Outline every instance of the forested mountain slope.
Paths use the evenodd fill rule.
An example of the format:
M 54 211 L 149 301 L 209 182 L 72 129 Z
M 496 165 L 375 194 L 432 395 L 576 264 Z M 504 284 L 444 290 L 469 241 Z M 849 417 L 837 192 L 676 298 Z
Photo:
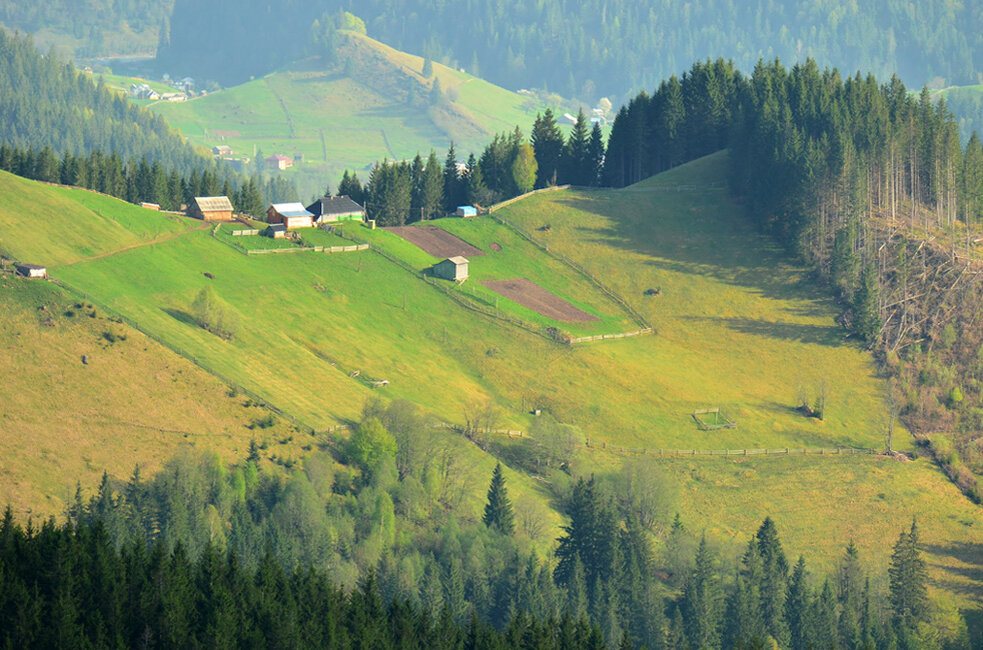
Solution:
M 949 83 L 976 83 L 983 53 L 983 9 L 978 3 L 908 2 L 889 0 L 874 7 L 837 0 L 805 3 L 788 0 L 756 0 L 748 4 L 724 0 L 701 0 L 685 3 L 615 0 L 525 2 L 520 0 L 496 0 L 489 2 L 446 3 L 435 0 L 368 0 L 357 5 L 338 1 L 291 0 L 274 6 L 259 0 L 176 0 L 169 33 L 160 35 L 159 64 L 229 84 L 268 71 L 299 56 L 309 45 L 309 31 L 314 19 L 346 9 L 364 19 L 369 35 L 406 51 L 449 62 L 506 87 L 547 87 L 562 94 L 594 102 L 599 94 L 620 96 L 634 88 L 648 88 L 697 59 L 722 56 L 749 70 L 759 58 L 795 61 L 810 57 L 848 72 L 864 69 L 886 77 L 895 72 L 916 88 L 938 77 Z M 253 42 L 260 33 L 266 46 L 229 48 L 227 42 Z M 222 38 L 214 38 L 215 25 L 221 25 Z
M 87 154 L 94 151 L 117 155 L 124 161 L 144 158 L 161 163 L 165 168 L 187 173 L 194 169 L 212 168 L 214 164 L 210 157 L 197 152 L 161 118 L 130 104 L 121 96 L 105 88 L 101 81 L 97 84 L 71 64 L 56 57 L 40 54 L 29 39 L 16 37 L 0 29 L 0 140 L 16 147 L 40 149 L 46 146 L 59 153 Z

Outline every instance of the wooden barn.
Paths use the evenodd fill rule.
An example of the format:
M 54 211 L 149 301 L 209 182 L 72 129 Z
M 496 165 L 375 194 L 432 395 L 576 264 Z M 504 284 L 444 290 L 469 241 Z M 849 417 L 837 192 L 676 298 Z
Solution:
M 302 204 L 298 202 L 271 204 L 267 211 L 267 222 L 271 224 L 284 224 L 287 230 L 313 227 L 313 214 L 304 208 Z
M 208 221 L 232 221 L 233 207 L 228 197 L 224 196 L 215 196 L 213 197 L 195 197 L 187 209 L 188 216 Z
M 459 256 L 455 256 L 446 259 L 433 266 L 433 272 L 434 276 L 439 278 L 456 281 L 462 281 L 468 279 L 468 268 L 469 262 L 466 258 Z
M 455 213 L 459 217 L 466 218 L 477 217 L 477 208 L 470 205 L 464 206 L 458 206 Z
M 17 273 L 28 278 L 43 279 L 47 279 L 47 274 L 46 267 L 33 264 L 23 263 L 17 265 L 16 268 Z
M 321 198 L 305 208 L 314 215 L 314 224 L 328 223 L 347 220 L 365 220 L 365 209 L 347 196 L 343 196 Z

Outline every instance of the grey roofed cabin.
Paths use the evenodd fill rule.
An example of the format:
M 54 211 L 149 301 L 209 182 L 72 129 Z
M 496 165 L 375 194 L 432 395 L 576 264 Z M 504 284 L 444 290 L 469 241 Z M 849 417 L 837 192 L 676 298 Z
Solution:
M 459 256 L 455 256 L 446 259 L 438 263 L 433 266 L 433 273 L 435 277 L 454 281 L 465 280 L 468 278 L 468 268 L 469 262 L 466 258 Z
M 347 196 L 342 196 L 322 198 L 307 206 L 307 210 L 313 214 L 315 223 L 324 223 L 342 220 L 361 219 L 365 218 L 365 211 L 360 205 Z
M 26 263 L 16 265 L 16 272 L 25 277 L 32 278 L 47 278 L 46 267 L 38 265 Z

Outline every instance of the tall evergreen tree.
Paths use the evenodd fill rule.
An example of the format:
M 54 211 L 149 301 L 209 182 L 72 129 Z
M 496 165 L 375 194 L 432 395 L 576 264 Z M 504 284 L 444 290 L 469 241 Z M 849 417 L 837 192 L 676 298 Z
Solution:
M 512 535 L 514 531 L 514 515 L 511 502 L 509 499 L 504 477 L 502 471 L 501 463 L 497 463 L 489 486 L 483 519 L 484 524 L 489 528 L 493 528 L 506 535 Z
M 559 170 L 564 147 L 564 140 L 551 109 L 547 108 L 542 115 L 537 114 L 530 137 L 538 166 L 535 186 L 539 188 L 558 183 Z
M 890 602 L 894 615 L 895 624 L 899 632 L 912 630 L 916 624 L 924 619 L 927 613 L 928 602 L 926 565 L 918 546 L 919 542 L 916 522 L 913 520 L 910 529 L 901 533 L 893 548 L 889 569 Z

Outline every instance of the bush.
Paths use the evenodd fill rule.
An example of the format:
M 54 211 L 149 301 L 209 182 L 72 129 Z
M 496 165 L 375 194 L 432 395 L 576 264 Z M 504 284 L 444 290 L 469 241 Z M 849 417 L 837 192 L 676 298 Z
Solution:
M 238 334 L 239 328 L 238 318 L 234 311 L 216 295 L 211 286 L 207 286 L 197 295 L 191 306 L 191 314 L 197 324 L 204 329 L 225 339 L 231 340 Z

